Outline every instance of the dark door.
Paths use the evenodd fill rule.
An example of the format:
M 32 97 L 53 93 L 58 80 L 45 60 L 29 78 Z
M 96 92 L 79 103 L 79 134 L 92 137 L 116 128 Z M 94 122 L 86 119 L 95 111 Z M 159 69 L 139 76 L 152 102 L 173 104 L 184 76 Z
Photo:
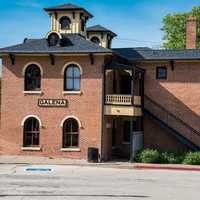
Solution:
M 122 75 L 121 78 L 121 94 L 131 94 L 131 76 L 127 75 Z
M 112 147 L 115 147 L 116 145 L 116 121 L 117 120 L 113 119 L 112 130 Z

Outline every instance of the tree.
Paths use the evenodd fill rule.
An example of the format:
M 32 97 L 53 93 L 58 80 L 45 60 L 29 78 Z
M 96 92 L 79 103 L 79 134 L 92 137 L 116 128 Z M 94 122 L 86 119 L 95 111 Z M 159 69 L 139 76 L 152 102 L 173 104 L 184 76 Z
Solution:
M 184 49 L 186 46 L 186 22 L 188 17 L 191 16 L 196 16 L 198 24 L 197 25 L 197 48 L 200 48 L 200 6 L 194 6 L 191 12 L 174 14 L 170 14 L 164 17 L 163 20 L 163 26 L 161 30 L 164 31 L 163 43 L 163 47 L 169 49 Z

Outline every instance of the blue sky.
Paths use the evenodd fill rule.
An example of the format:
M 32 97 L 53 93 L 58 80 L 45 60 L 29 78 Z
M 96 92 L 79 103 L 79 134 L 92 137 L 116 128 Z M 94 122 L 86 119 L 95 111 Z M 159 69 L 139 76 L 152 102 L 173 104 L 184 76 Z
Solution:
M 160 29 L 162 25 L 162 17 L 169 13 L 189 11 L 194 5 L 200 5 L 199 0 L 122 0 L 71 0 L 70 2 L 79 5 L 84 7 L 94 15 L 94 18 L 89 21 L 88 25 L 101 24 L 111 29 L 118 34 L 118 38 L 114 40 L 113 47 L 124 47 L 143 46 L 158 47 L 161 43 L 163 35 L 162 31 Z M 44 7 L 52 6 L 69 2 L 66 0 L 10 0 L 8 1 L 2 1 L 0 11 L 0 22 L 1 26 L 0 33 L 0 47 L 6 46 L 22 42 L 24 38 L 39 38 L 44 37 L 46 33 L 50 30 L 50 20 L 47 14 L 43 10 Z
M 40 38 L 45 36 L 50 29 L 50 20 L 48 15 L 43 10 L 44 7 L 52 6 L 70 2 L 84 7 L 94 15 L 94 18 L 89 21 L 88 25 L 100 24 L 112 30 L 118 34 L 118 38 L 114 40 L 113 47 L 128 47 L 147 46 L 156 48 L 160 46 L 162 40 L 163 34 L 160 29 L 162 26 L 162 17 L 168 14 L 172 13 L 190 11 L 192 7 L 200 5 L 199 0 L 73 0 L 69 1 L 65 0 L 10 0 L 8 1 L 1 1 L 0 12 L 0 22 L 1 26 L 0 33 L 0 48 L 22 42 L 24 38 Z

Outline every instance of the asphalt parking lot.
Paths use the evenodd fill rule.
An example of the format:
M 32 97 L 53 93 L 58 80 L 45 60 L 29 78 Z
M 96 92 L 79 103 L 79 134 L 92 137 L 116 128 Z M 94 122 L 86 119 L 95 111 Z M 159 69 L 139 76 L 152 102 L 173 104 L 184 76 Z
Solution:
M 67 166 L 51 165 L 41 166 L 37 165 L 33 166 L 29 165 L 10 165 L 2 164 L 0 167 L 0 199 L 14 199 L 27 200 L 31 199 L 35 200 L 44 199 L 52 200 L 59 199 L 73 199 L 88 200 L 93 199 L 97 200 L 104 199 L 113 199 L 117 200 L 122 199 L 135 199 L 142 200 L 140 199 L 153 200 L 178 200 L 199 199 L 200 191 L 200 172 L 178 171 L 156 170 L 145 170 L 123 169 L 95 167 Z

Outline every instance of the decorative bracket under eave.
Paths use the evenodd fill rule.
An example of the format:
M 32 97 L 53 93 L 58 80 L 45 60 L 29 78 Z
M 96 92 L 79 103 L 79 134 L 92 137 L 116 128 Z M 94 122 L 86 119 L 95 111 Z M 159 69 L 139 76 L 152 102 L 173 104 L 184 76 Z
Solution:
M 95 64 L 94 63 L 94 57 L 92 53 L 89 54 L 91 65 Z
M 174 71 L 175 65 L 175 61 L 173 60 L 170 61 L 171 69 L 173 71 Z
M 55 58 L 53 54 L 49 54 L 50 59 L 51 61 L 51 65 L 55 65 Z
M 10 53 L 9 55 L 12 65 L 15 65 L 15 55 Z

